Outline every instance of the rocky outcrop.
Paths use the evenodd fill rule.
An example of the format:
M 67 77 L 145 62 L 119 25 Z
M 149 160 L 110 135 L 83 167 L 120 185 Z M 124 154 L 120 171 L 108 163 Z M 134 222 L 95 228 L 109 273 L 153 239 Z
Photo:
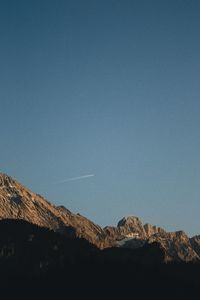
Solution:
M 117 227 L 120 231 L 125 233 L 126 235 L 131 237 L 131 234 L 137 236 L 141 237 L 139 238 L 144 238 L 146 237 L 146 233 L 141 221 L 140 221 L 138 217 L 132 216 L 127 216 L 129 217 L 125 217 L 118 222 Z
M 163 228 L 151 225 L 151 224 L 146 223 L 144 226 L 144 229 L 147 237 L 149 237 L 157 233 L 165 233 L 165 230 Z

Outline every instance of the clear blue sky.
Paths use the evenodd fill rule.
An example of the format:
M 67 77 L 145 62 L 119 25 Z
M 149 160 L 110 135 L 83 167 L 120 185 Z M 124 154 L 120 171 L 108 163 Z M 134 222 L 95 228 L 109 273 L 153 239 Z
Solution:
M 0 170 L 16 178 L 34 191 L 40 193 L 56 204 L 64 205 L 72 211 L 81 213 L 101 225 L 115 224 L 123 215 L 136 215 L 144 221 L 161 226 L 168 230 L 184 229 L 189 234 L 200 234 L 200 57 L 200 1 L 188 0 L 145 0 L 86 0 L 82 1 L 52 0 L 1 0 L 0 5 L 0 153 L 1 162 Z M 80 176 L 94 173 L 96 176 L 62 183 L 57 183 L 68 178 Z

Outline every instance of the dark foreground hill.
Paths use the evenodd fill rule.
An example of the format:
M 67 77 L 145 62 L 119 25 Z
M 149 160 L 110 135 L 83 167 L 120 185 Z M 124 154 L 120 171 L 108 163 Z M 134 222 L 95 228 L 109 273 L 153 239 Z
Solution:
M 164 263 L 165 252 L 163 248 L 157 243 L 148 244 L 141 248 L 135 249 L 112 248 L 101 250 L 84 239 L 74 238 L 67 238 L 60 234 L 45 228 L 40 227 L 21 220 L 2 220 L 0 223 L 0 287 L 1 299 L 105 299 L 182 299 L 191 298 L 194 294 L 199 292 L 200 282 L 200 264 L 194 264 L 179 263 L 167 264 Z

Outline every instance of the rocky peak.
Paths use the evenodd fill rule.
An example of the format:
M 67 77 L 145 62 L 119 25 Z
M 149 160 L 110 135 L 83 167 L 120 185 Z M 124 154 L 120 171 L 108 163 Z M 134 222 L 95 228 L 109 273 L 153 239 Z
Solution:
M 138 217 L 134 216 L 127 216 L 129 217 L 125 217 L 120 220 L 117 225 L 117 228 L 122 231 L 126 231 L 128 235 L 128 233 L 138 234 L 141 237 L 145 237 L 146 235 L 145 231 L 143 227 L 142 223 Z
M 120 220 L 119 221 L 117 225 L 117 227 L 124 226 L 132 226 L 132 225 L 134 226 L 135 224 L 139 225 L 137 224 L 142 224 L 138 217 L 134 216 L 126 216 L 128 217 L 124 217 Z
M 59 206 L 57 206 L 57 208 L 61 213 L 70 214 L 71 214 L 71 211 L 66 208 L 65 206 L 61 205 Z
M 164 229 L 148 224 L 143 225 L 141 221 L 138 217 L 134 216 L 126 216 L 128 217 L 124 217 L 118 222 L 117 227 L 114 227 L 108 226 L 104 228 L 105 235 L 115 242 L 117 246 L 126 244 L 126 245 L 130 244 L 127 242 L 132 239 L 133 241 L 134 239 L 134 247 L 138 247 L 138 245 L 140 245 L 144 244 L 144 241 L 154 234 L 159 233 L 165 232 Z
M 12 187 L 12 185 L 14 182 L 14 180 L 12 178 L 7 175 L 3 173 L 0 173 L 0 188 L 5 188 Z

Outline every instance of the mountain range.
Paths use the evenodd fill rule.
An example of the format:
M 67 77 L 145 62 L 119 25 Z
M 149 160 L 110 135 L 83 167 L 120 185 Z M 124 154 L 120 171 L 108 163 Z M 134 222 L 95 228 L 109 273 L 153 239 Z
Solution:
M 38 194 L 34 193 L 14 179 L 0 172 L 0 295 L 2 300 L 19 299 L 78 299 L 82 298 L 91 299 L 136 299 L 188 299 L 196 297 L 199 292 L 200 281 L 199 277 L 200 267 L 200 236 L 189 238 L 183 231 L 173 232 L 167 232 L 163 229 L 149 224 L 143 224 L 137 216 L 130 216 L 122 218 L 116 226 L 108 226 L 102 228 L 79 214 L 75 214 L 64 207 L 54 205 Z
M 33 192 L 11 177 L 3 173 L 0 173 L 0 219 L 9 219 L 24 220 L 42 227 L 47 228 L 71 238 L 83 238 L 101 249 L 112 247 L 127 248 L 140 248 L 157 241 L 165 254 L 164 261 L 167 262 L 173 261 L 196 262 L 200 261 L 200 236 L 189 238 L 184 231 L 167 232 L 162 228 L 154 226 L 150 224 L 143 224 L 138 217 L 132 216 L 125 217 L 120 220 L 116 227 L 112 226 L 107 226 L 102 228 L 85 217 L 79 214 L 75 214 L 63 206 L 56 206 L 48 201 L 40 195 Z

